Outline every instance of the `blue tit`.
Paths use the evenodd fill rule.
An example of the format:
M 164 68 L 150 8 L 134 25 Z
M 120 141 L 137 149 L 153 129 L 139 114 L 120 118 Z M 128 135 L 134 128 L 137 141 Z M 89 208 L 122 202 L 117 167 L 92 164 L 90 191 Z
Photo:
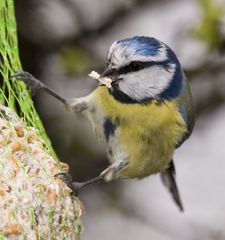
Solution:
M 182 204 L 175 179 L 175 169 L 173 161 L 174 150 L 181 145 L 190 135 L 193 129 L 194 121 L 192 98 L 189 85 L 184 75 L 182 68 L 178 59 L 174 52 L 164 43 L 152 37 L 138 36 L 128 38 L 116 41 L 112 44 L 108 52 L 106 68 L 101 77 L 108 77 L 112 79 L 112 87 L 106 87 L 105 85 L 99 84 L 95 90 L 87 96 L 79 98 L 68 99 L 60 96 L 51 89 L 27 73 L 23 72 L 17 73 L 16 76 L 22 79 L 32 88 L 42 88 L 52 95 L 56 97 L 64 103 L 66 107 L 74 112 L 80 112 L 89 119 L 96 134 L 101 142 L 105 144 L 110 165 L 96 178 L 83 183 L 72 182 L 72 179 L 66 174 L 62 174 L 68 185 L 75 191 L 91 183 L 103 180 L 107 182 L 119 178 L 130 178 L 141 179 L 156 173 L 160 173 L 163 182 L 170 192 L 174 200 L 180 209 L 183 210 Z

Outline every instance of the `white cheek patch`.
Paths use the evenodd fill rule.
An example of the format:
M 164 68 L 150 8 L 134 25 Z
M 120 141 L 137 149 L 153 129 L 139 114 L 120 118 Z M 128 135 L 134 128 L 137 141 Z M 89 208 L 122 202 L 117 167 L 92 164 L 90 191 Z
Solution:
M 138 101 L 141 101 L 145 99 L 151 98 L 155 98 L 165 91 L 170 85 L 175 73 L 175 64 L 170 64 L 170 68 L 168 69 L 163 68 L 165 67 L 159 66 L 153 66 L 136 72 L 132 72 L 121 76 L 124 79 L 119 82 L 119 86 L 122 92 L 123 92 L 132 98 Z

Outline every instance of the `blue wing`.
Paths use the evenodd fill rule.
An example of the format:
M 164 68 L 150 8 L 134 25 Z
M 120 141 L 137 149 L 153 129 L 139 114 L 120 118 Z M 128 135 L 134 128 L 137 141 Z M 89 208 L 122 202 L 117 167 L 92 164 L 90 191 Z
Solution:
M 194 125 L 194 114 L 192 97 L 189 84 L 188 83 L 184 75 L 184 87 L 183 91 L 181 95 L 178 99 L 179 109 L 179 111 L 185 122 L 187 127 L 187 131 L 186 133 L 176 147 L 178 147 L 191 135 Z

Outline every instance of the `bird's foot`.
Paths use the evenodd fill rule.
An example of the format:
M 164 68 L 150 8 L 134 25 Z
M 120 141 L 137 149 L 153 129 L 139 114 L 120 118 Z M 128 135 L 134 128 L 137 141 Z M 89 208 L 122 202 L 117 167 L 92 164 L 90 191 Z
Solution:
M 60 176 L 67 186 L 72 190 L 73 194 L 77 197 L 81 189 L 93 183 L 101 182 L 103 180 L 102 176 L 99 176 L 90 180 L 83 182 L 73 182 L 71 175 L 67 173 L 59 173 L 54 176 Z
M 45 88 L 45 86 L 42 82 L 37 79 L 31 74 L 27 72 L 23 71 L 19 71 L 17 72 L 11 76 L 9 77 L 12 78 L 16 78 L 22 80 L 27 86 L 31 95 L 35 95 L 40 89 Z

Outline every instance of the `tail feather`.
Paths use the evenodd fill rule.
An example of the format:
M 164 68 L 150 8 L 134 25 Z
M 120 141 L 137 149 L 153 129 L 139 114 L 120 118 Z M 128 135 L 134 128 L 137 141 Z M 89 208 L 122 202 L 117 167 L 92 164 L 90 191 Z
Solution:
M 170 192 L 172 197 L 174 201 L 177 205 L 179 207 L 180 211 L 182 211 L 184 210 L 183 206 L 178 189 L 175 178 L 175 169 L 173 161 L 171 161 L 169 168 L 167 168 L 164 172 L 160 172 L 162 181 L 165 186 L 169 191 Z

